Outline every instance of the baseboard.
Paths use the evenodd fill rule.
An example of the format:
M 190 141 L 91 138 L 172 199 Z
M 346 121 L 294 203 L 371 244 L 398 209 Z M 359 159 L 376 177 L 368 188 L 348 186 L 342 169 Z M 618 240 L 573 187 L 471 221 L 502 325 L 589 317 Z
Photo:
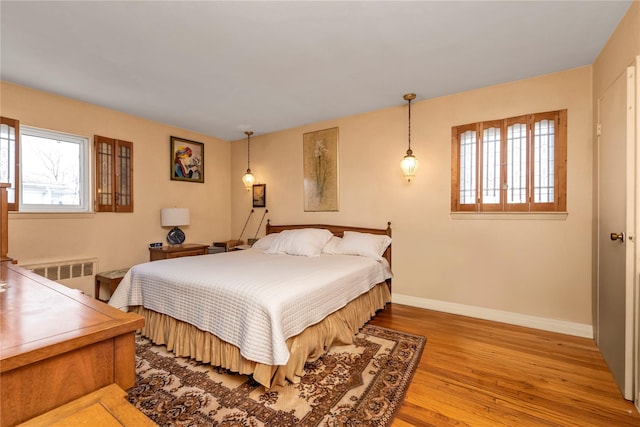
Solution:
M 565 334 L 575 336 L 594 339 L 593 326 L 591 325 L 569 322 L 504 311 L 448 302 L 415 297 L 393 293 L 391 302 L 427 309 L 499 322 Z

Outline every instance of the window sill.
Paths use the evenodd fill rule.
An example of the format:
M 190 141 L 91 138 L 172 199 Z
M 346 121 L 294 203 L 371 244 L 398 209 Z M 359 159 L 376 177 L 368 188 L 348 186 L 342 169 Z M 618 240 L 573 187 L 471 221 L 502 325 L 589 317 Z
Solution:
M 11 211 L 8 213 L 10 219 L 20 220 L 43 219 L 89 219 L 94 217 L 96 213 L 90 212 L 21 212 Z
M 474 212 L 451 212 L 450 215 L 453 220 L 555 220 L 564 221 L 568 216 L 568 212 L 488 212 L 484 213 Z

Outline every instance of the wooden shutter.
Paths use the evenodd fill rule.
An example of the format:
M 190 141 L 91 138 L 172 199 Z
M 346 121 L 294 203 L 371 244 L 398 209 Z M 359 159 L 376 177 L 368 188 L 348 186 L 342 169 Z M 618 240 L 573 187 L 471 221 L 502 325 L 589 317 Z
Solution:
M 116 140 L 116 185 L 117 187 L 115 212 L 133 212 L 133 145 L 131 142 Z
M 96 167 L 96 179 L 95 208 L 96 212 L 133 212 L 133 144 L 134 143 L 96 135 L 94 139 Z
M 550 112 L 531 114 L 531 165 L 530 169 L 531 201 L 531 211 L 566 211 L 566 110 Z
M 526 115 L 507 119 L 505 125 L 506 130 L 505 141 L 505 158 L 504 162 L 506 165 L 505 188 L 505 211 L 529 211 L 529 172 L 528 167 L 530 161 L 529 146 L 529 116 Z
M 476 124 L 457 126 L 452 129 L 452 211 L 478 211 L 478 203 L 479 199 L 478 190 L 478 171 L 479 163 L 478 148 L 479 144 L 478 125 Z
M 504 140 L 505 136 L 504 121 L 501 120 L 482 122 L 479 129 L 478 162 L 478 187 L 479 210 L 483 212 L 503 211 L 504 192 L 503 187 L 504 179 Z
M 5 180 L 12 185 L 7 190 L 7 207 L 9 211 L 18 211 L 19 201 L 19 178 L 20 180 L 19 165 L 20 133 L 18 120 L 5 117 L 0 117 L 0 166 L 4 169 L 0 175 L 2 178 L 0 182 Z

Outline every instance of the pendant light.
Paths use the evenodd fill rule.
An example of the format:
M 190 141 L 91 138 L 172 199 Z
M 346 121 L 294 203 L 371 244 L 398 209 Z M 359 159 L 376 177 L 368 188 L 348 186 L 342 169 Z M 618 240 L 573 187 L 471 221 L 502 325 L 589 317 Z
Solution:
M 253 133 L 252 131 L 244 131 L 247 136 L 247 169 L 245 174 L 243 175 L 242 180 L 246 189 L 251 190 L 253 185 L 255 182 L 255 176 L 251 173 L 250 164 L 250 138 Z
M 415 175 L 415 173 L 418 167 L 418 162 L 414 155 L 411 149 L 411 101 L 415 99 L 416 95 L 412 93 L 408 93 L 410 94 L 405 94 L 403 98 L 408 102 L 408 149 L 404 157 L 401 162 L 401 166 L 403 173 L 404 177 L 410 182 Z

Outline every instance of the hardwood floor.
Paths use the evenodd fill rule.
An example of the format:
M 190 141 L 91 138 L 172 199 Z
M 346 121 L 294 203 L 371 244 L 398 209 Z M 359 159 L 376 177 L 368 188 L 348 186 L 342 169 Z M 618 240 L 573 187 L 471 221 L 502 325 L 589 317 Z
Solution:
M 373 318 L 369 323 L 424 336 L 427 341 L 421 360 L 403 404 L 394 421 L 395 426 L 640 426 L 640 415 L 631 402 L 624 400 L 593 340 L 432 311 L 396 304 L 391 304 Z

